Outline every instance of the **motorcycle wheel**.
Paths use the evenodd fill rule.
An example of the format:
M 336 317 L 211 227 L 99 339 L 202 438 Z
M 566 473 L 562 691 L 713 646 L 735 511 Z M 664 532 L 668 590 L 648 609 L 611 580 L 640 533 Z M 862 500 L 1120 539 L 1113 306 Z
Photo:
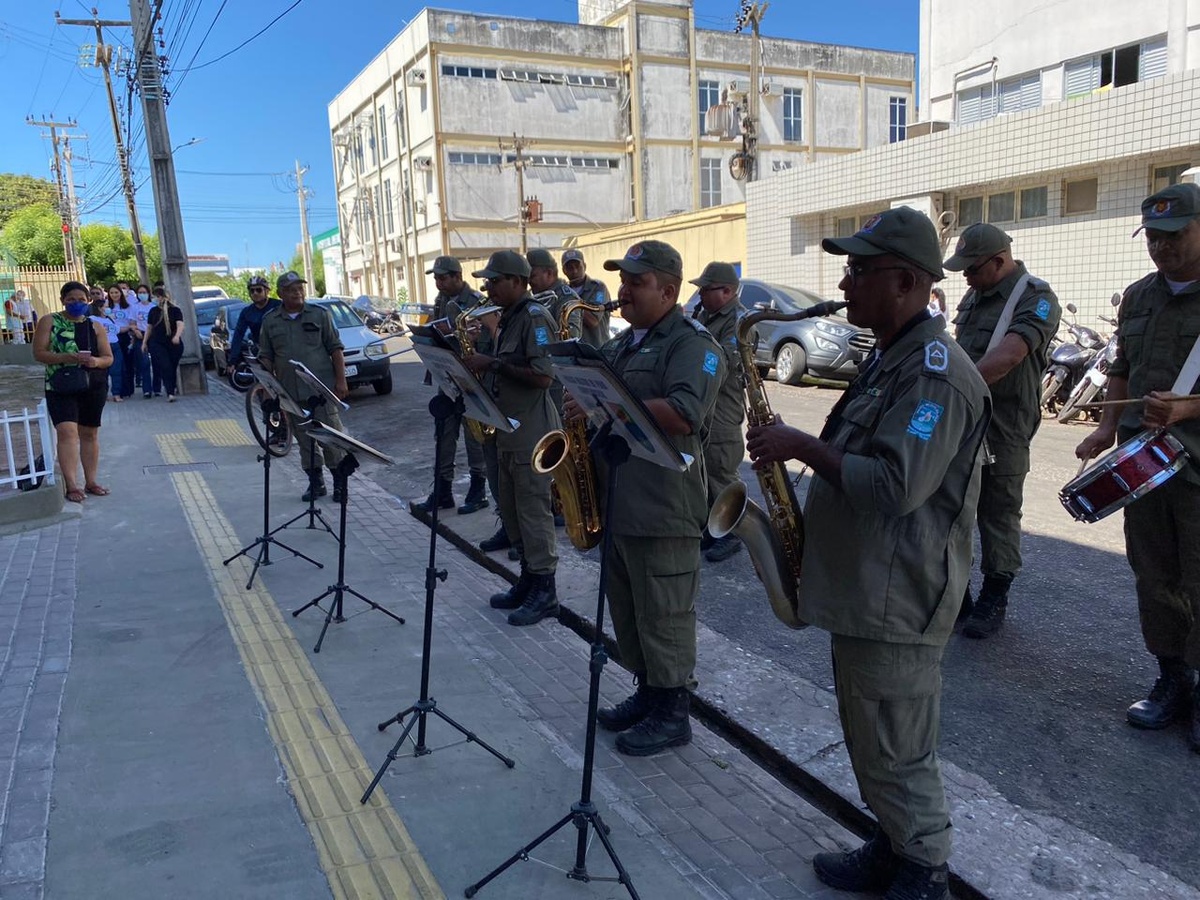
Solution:
M 1064 377 L 1061 371 L 1046 372 L 1041 381 L 1040 404 L 1049 411 L 1053 413 L 1053 409 L 1050 408 L 1051 402 L 1063 383 Z
M 246 393 L 246 404 L 247 418 L 253 435 L 256 441 L 266 452 L 275 457 L 283 457 L 287 455 L 292 445 L 293 435 L 290 418 L 281 409 L 267 414 L 262 408 L 265 401 L 272 400 L 274 396 L 264 385 L 257 383 Z
M 1091 402 L 1101 388 L 1089 379 L 1080 383 L 1057 414 L 1057 420 L 1061 423 L 1067 423 L 1084 412 L 1079 407 Z

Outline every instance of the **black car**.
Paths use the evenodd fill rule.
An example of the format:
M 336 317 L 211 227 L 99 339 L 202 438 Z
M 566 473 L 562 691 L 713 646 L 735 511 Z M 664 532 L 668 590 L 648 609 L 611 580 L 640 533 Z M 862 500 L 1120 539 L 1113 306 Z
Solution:
M 757 342 L 755 360 L 761 374 L 765 376 L 773 366 L 778 382 L 794 385 L 799 384 L 805 375 L 826 379 L 849 381 L 857 374 L 857 366 L 874 347 L 874 337 L 870 332 L 848 323 L 842 310 L 834 315 L 787 322 L 761 321 L 756 327 Z M 769 308 L 786 315 L 796 313 L 822 301 L 821 297 L 807 291 L 754 279 L 741 279 L 739 299 L 746 313 Z M 699 292 L 694 292 L 684 308 L 690 314 L 699 300 Z
M 212 329 L 219 311 L 232 302 L 226 297 L 220 298 L 199 298 L 194 301 L 194 305 L 201 349 L 205 367 L 212 367 L 214 363 L 214 358 L 210 341 Z
M 217 309 L 210 329 L 207 347 L 208 357 L 213 363 L 218 373 L 223 372 L 230 362 L 228 355 L 229 344 L 241 310 L 247 305 L 244 301 L 228 301 Z

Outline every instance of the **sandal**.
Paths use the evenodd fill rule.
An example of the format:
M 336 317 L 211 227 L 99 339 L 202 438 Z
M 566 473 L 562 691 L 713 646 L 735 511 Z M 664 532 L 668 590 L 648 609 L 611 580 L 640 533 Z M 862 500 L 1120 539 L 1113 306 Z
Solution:
M 65 499 L 70 502 L 77 503 L 83 503 L 85 499 L 85 495 L 84 491 L 78 488 L 71 488 L 66 491 L 65 495 Z
M 98 484 L 90 484 L 85 487 L 86 493 L 96 496 L 106 496 L 111 493 L 109 489 Z

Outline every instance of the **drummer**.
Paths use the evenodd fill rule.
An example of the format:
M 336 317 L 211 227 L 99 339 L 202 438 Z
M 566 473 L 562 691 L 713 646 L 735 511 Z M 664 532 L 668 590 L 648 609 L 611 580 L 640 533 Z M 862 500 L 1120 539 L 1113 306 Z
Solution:
M 1142 204 L 1142 223 L 1134 234 L 1144 231 L 1148 253 L 1157 270 L 1126 288 L 1119 312 L 1117 355 L 1108 372 L 1107 400 L 1142 398 L 1139 404 L 1106 407 L 1099 427 L 1076 448 L 1077 457 L 1088 460 L 1108 449 L 1118 437 L 1125 442 L 1142 430 L 1165 428 L 1183 444 L 1191 458 L 1178 475 L 1124 508 L 1127 557 L 1134 572 L 1143 639 L 1149 652 L 1157 658 L 1160 674 L 1147 698 L 1128 707 L 1127 720 L 1133 727 L 1158 730 L 1190 715 L 1190 748 L 1200 753 L 1200 690 L 1196 686 L 1196 671 L 1200 666 L 1200 399 L 1174 401 L 1170 398 L 1195 394 L 1200 368 L 1200 278 L 1200 185 L 1177 183 L 1149 197 Z

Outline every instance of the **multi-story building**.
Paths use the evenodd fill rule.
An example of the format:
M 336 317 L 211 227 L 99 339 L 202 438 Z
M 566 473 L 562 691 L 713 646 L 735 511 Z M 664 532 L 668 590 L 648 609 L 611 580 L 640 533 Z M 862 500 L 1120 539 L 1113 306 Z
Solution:
M 1108 298 L 1151 268 L 1143 241 L 1129 238 L 1140 219 L 1140 202 L 1150 193 L 1180 179 L 1200 159 L 1200 5 L 1192 0 L 1135 0 L 1097 4 L 1083 0 L 1017 0 L 989 16 L 949 0 L 921 0 L 921 113 L 903 142 L 785 173 L 769 185 L 751 185 L 747 203 L 748 271 L 758 277 L 793 283 L 834 297 L 844 261 L 819 252 L 821 236 L 850 234 L 874 211 L 903 203 L 919 207 L 939 221 L 948 241 L 972 222 L 992 221 L 1013 236 L 1015 254 L 1054 286 L 1063 302 L 1074 301 L 1087 320 L 1107 308 Z M 943 286 L 953 301 L 966 290 L 962 276 L 950 274 Z
M 474 258 L 521 244 L 554 247 L 581 231 L 743 201 L 749 177 L 766 178 L 788 168 L 894 141 L 904 135 L 913 99 L 913 55 L 763 37 L 757 84 L 751 85 L 751 35 L 697 29 L 691 0 L 579 0 L 579 25 L 424 9 L 332 101 L 328 107 L 347 292 L 395 296 L 403 286 L 418 303 L 432 295 L 423 272 L 439 253 Z M 752 176 L 735 158 L 753 90 L 757 92 L 757 165 Z

